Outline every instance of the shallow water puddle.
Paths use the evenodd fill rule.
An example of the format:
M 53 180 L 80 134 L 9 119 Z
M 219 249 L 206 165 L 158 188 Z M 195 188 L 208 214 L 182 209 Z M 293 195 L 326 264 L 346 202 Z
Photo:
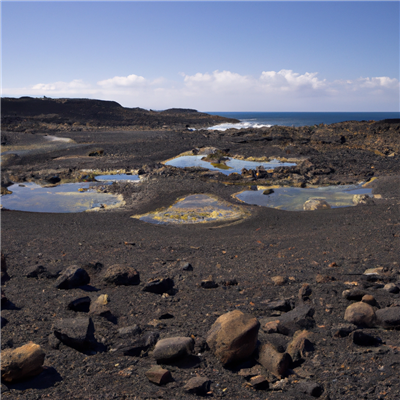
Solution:
M 102 184 L 90 183 L 70 183 L 49 187 L 43 187 L 33 183 L 19 184 L 15 184 L 7 188 L 13 193 L 1 197 L 1 201 L 2 207 L 11 210 L 34 212 L 59 213 L 65 213 L 89 211 L 94 211 L 103 208 L 116 208 L 123 204 L 122 196 L 118 196 L 110 194 L 97 192 L 96 190 L 88 187 L 99 186 Z
M 180 199 L 170 207 L 162 210 L 140 215 L 136 215 L 131 217 L 147 222 L 157 224 L 186 224 L 201 223 L 234 220 L 242 218 L 248 215 L 240 207 L 218 199 L 209 195 L 199 194 L 191 195 L 184 198 Z
M 208 161 L 202 160 L 206 155 L 186 155 L 184 156 L 180 156 L 171 160 L 166 161 L 164 165 L 168 165 L 180 168 L 191 167 L 200 167 L 221 172 L 224 174 L 228 175 L 232 173 L 238 173 L 240 174 L 243 168 L 250 170 L 251 169 L 255 169 L 259 166 L 263 166 L 267 170 L 285 166 L 295 166 L 297 163 L 283 162 L 276 159 L 267 162 L 265 161 L 253 161 L 230 158 L 222 163 L 215 163 Z
M 118 174 L 114 174 L 116 175 L 97 175 L 95 176 L 95 180 L 99 182 L 140 182 L 140 179 L 138 175 Z
M 248 204 L 268 207 L 292 211 L 303 211 L 304 203 L 308 200 L 316 198 L 325 200 L 329 204 L 331 208 L 346 207 L 357 205 L 353 201 L 353 196 L 359 194 L 371 195 L 372 189 L 365 187 L 361 184 L 357 185 L 345 185 L 307 188 L 287 187 L 276 187 L 264 188 L 256 191 L 246 190 L 234 195 L 237 199 Z

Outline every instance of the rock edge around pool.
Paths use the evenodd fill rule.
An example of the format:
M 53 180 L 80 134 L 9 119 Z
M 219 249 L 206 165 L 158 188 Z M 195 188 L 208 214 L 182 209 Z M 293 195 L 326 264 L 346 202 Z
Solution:
M 238 310 L 221 315 L 215 322 L 208 333 L 206 341 L 210 349 L 222 364 L 226 365 L 235 362 L 244 360 L 250 357 L 256 349 L 257 345 L 258 332 L 260 325 L 259 321 L 254 317 L 248 314 L 245 314 Z

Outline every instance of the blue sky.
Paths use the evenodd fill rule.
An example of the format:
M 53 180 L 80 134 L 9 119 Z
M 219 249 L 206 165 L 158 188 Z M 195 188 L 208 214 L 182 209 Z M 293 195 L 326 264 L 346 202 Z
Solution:
M 203 111 L 399 111 L 399 1 L 366 1 L 344 2 L 311 1 L 201 2 L 76 2 L 36 2 L 2 1 L 2 96 L 83 97 L 114 100 L 125 106 L 158 109 L 177 107 L 193 108 Z

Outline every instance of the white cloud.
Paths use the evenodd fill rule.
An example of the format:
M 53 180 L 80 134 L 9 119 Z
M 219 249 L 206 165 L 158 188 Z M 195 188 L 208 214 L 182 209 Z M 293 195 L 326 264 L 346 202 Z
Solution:
M 152 80 L 133 74 L 124 77 L 118 76 L 93 83 L 76 80 L 69 82 L 39 83 L 27 88 L 8 89 L 3 87 L 3 96 L 19 96 L 26 95 L 56 97 L 86 97 L 119 101 L 123 106 L 159 109 L 174 107 L 195 108 L 201 110 L 232 111 L 391 111 L 399 110 L 399 79 L 387 77 L 362 77 L 355 79 L 329 81 L 319 78 L 317 72 L 298 73 L 288 69 L 277 71 L 262 71 L 259 76 L 243 75 L 230 71 L 199 72 L 192 75 L 181 74 L 177 81 L 169 81 L 161 77 Z
M 147 82 L 145 78 L 144 77 L 133 74 L 129 75 L 130 76 L 124 77 L 116 76 L 113 78 L 100 81 L 97 82 L 97 86 L 98 85 L 102 87 L 130 87 L 144 84 Z

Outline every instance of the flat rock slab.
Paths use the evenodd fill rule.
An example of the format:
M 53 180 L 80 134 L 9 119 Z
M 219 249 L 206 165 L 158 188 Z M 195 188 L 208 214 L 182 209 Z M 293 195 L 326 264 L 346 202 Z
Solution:
M 154 349 L 153 355 L 157 362 L 164 363 L 168 363 L 173 362 L 181 358 L 191 355 L 194 347 L 194 342 L 192 338 L 188 337 L 172 337 L 158 341 Z
M 140 277 L 139 273 L 135 268 L 128 266 L 117 264 L 109 267 L 105 272 L 103 276 L 103 281 L 109 284 L 129 286 L 130 285 L 138 285 L 140 282 Z
M 41 347 L 33 342 L 30 342 L 25 345 L 14 349 L 7 349 L 2 351 L 1 358 L 1 379 L 7 382 L 12 382 L 35 376 L 41 373 L 43 369 L 43 363 L 45 358 L 45 354 Z
M 87 272 L 82 268 L 76 265 L 72 265 L 62 272 L 60 276 L 57 279 L 55 283 L 55 287 L 59 289 L 68 289 L 77 288 L 89 284 L 90 278 Z
M 219 317 L 212 326 L 207 336 L 207 344 L 218 359 L 224 364 L 244 360 L 251 356 L 255 350 L 257 344 L 258 332 L 260 325 L 259 321 L 254 317 L 248 314 L 245 314 L 238 310 L 234 310 Z
M 79 318 L 69 318 L 61 319 L 55 322 L 52 329 L 55 337 L 63 343 L 68 346 L 80 351 L 88 350 L 93 347 L 94 339 L 93 333 L 94 329 L 92 320 L 88 317 L 81 317 Z

